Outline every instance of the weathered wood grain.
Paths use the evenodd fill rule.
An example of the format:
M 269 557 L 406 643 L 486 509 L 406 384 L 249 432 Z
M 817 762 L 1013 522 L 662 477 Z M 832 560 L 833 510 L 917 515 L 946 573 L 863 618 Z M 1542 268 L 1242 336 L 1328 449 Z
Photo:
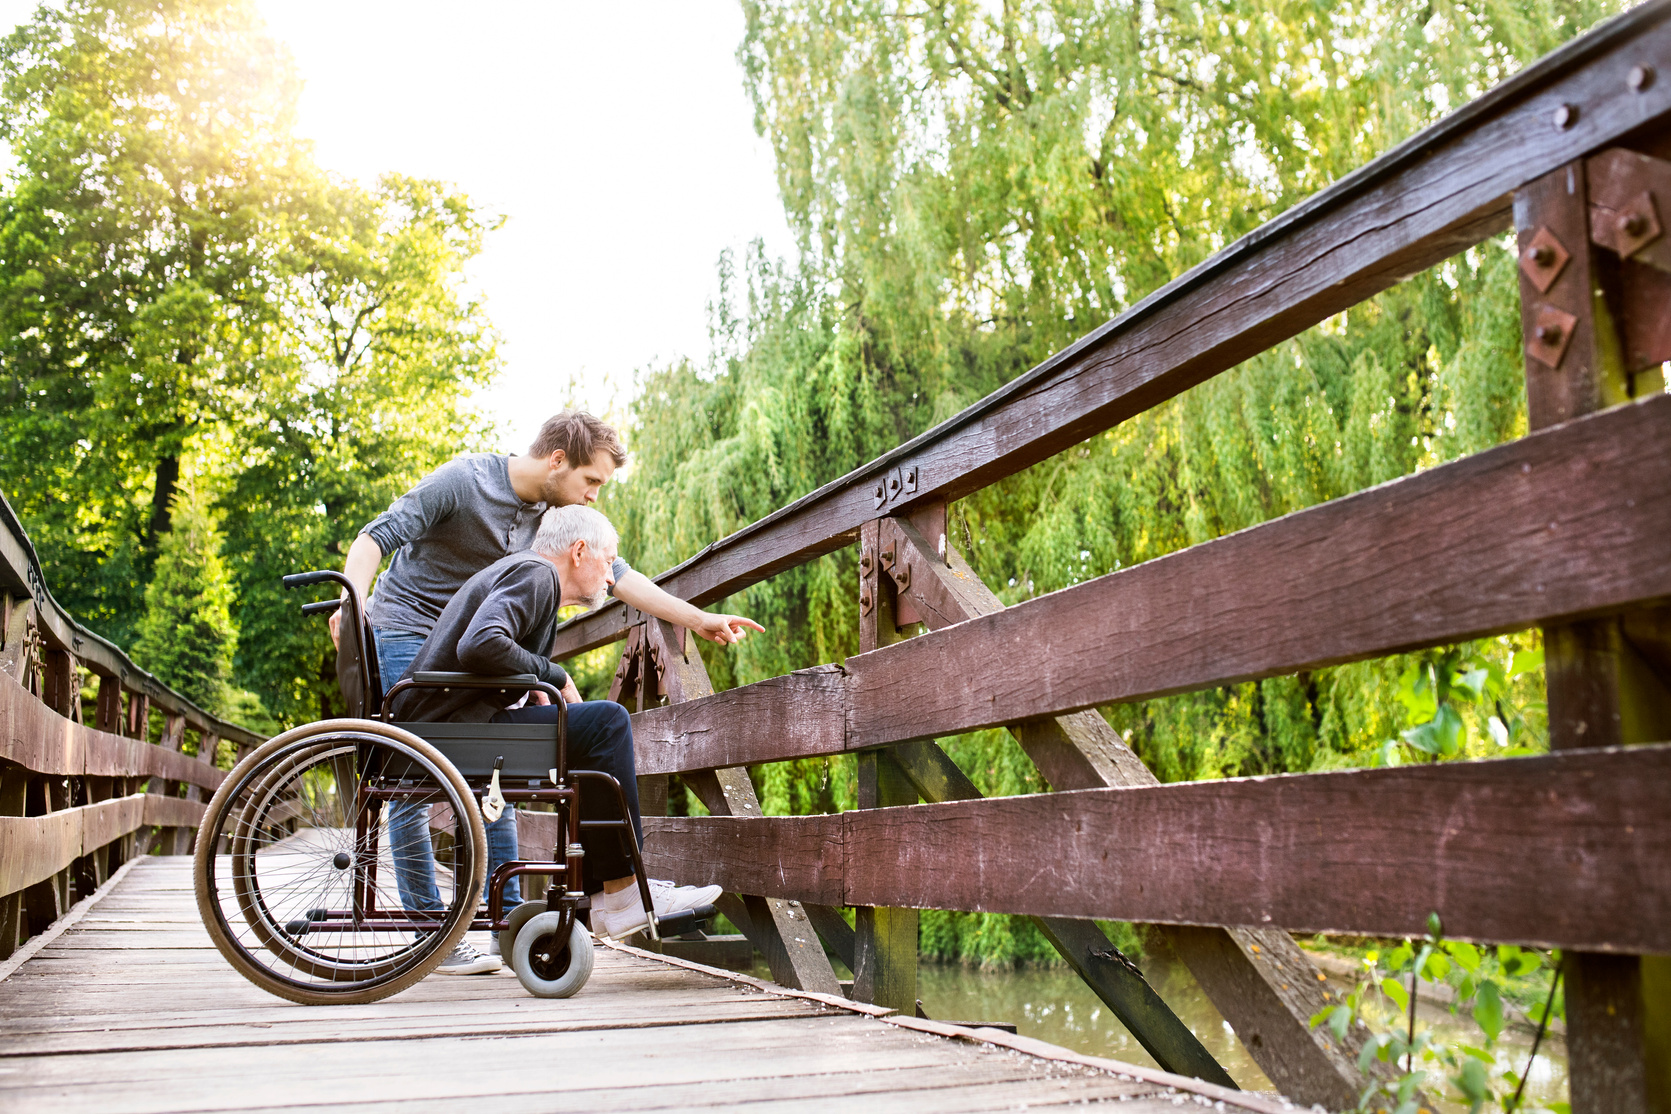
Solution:
M 205 803 L 147 793 L 144 797 L 144 824 L 165 827 L 181 827 L 194 828 L 198 826 L 207 808 Z
M 1122 1065 L 1078 1066 L 1071 1052 L 1040 1046 L 1033 1056 L 907 1029 L 612 949 L 600 949 L 592 982 L 573 1000 L 530 999 L 513 978 L 429 979 L 398 997 L 368 1005 L 308 1010 L 274 999 L 244 982 L 209 947 L 170 947 L 180 931 L 165 922 L 129 924 L 104 913 L 141 907 L 194 913 L 188 873 L 173 860 L 146 859 L 96 902 L 84 921 L 0 982 L 0 1108 L 38 1110 L 373 1109 L 454 1110 L 467 1103 L 514 1111 L 551 1109 L 552 1075 L 529 1066 L 559 1064 L 564 1109 L 733 1109 L 740 1103 L 814 1109 L 857 1097 L 871 1107 L 914 1111 L 1007 1109 L 1120 1099 L 1136 1114 L 1174 1110 L 1177 1099 L 1162 1083 L 1115 1074 Z M 1273 1110 L 1275 1104 L 1249 1099 L 1252 1109 Z
M 656 580 L 672 594 L 701 603 L 712 602 L 782 570 L 846 545 L 863 521 L 934 499 L 953 499 L 979 489 L 1135 415 L 1507 227 L 1511 192 L 1522 184 L 1612 142 L 1671 108 L 1671 84 L 1660 80 L 1637 93 L 1624 80 L 1631 65 L 1648 64 L 1671 74 L 1671 28 L 1663 0 L 1640 5 L 1532 65 L 1435 125 L 1250 234 L 1047 361 L 946 422 L 844 477 L 715 544 Z M 618 604 L 574 620 L 559 631 L 552 656 L 563 658 L 622 636 L 624 609 Z M 871 492 L 893 469 L 915 473 L 915 493 L 878 505 Z M 1573 127 L 1555 128 L 1550 115 L 1563 103 L 1583 106 Z
M 845 750 L 845 675 L 840 666 L 830 665 L 796 672 L 722 693 L 637 713 L 633 717 L 634 747 L 640 776 L 775 761 L 788 752 L 800 757 L 840 753 Z
M 115 777 L 155 777 L 181 781 L 212 790 L 224 779 L 224 772 L 203 760 L 137 739 L 129 738 L 77 724 L 51 710 L 10 676 L 0 672 L 0 758 L 36 773 L 52 775 Z
M 729 892 L 774 896 L 827 905 L 844 905 L 843 819 L 840 814 L 789 818 L 709 817 L 644 817 L 644 856 L 646 870 L 654 877 L 675 877 L 688 884 L 720 883 Z
M 0 894 L 13 893 L 52 877 L 81 857 L 149 823 L 145 818 L 148 798 L 138 794 L 36 816 L 0 816 Z
M 1663 395 L 1558 426 L 1479 455 L 1306 510 L 949 628 L 849 659 L 848 745 L 855 749 L 1000 725 L 1038 716 L 1281 674 L 1527 627 L 1556 618 L 1597 614 L 1671 593 L 1671 397 Z
M 663 819 L 647 825 L 647 843 L 662 855 L 678 855 L 687 877 L 825 904 L 894 905 L 1183 924 L 1279 925 L 1295 931 L 1419 936 L 1428 913 L 1438 911 L 1450 936 L 1600 951 L 1671 952 L 1671 888 L 1665 885 L 1671 838 L 1671 743 L 1528 758 L 1064 793 L 849 812 L 839 816 Z

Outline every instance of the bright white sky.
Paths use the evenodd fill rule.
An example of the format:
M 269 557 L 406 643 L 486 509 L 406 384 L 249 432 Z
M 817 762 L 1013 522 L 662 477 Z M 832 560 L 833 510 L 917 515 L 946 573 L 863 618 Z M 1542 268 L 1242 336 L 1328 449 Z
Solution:
M 752 131 L 752 112 L 734 56 L 744 28 L 737 0 L 640 0 L 630 5 L 561 0 L 452 0 L 256 0 L 277 38 L 290 45 L 305 81 L 300 131 L 314 141 L 321 165 L 368 181 L 386 169 L 454 182 L 478 203 L 509 217 L 470 272 L 502 337 L 507 374 L 481 401 L 498 423 L 498 449 L 522 452 L 543 418 L 570 401 L 623 417 L 634 370 L 707 353 L 707 303 L 716 295 L 719 252 L 761 237 L 773 256 L 794 253 L 775 183 L 770 147 Z M 0 27 L 9 28 L 33 13 L 34 0 L 0 0 Z

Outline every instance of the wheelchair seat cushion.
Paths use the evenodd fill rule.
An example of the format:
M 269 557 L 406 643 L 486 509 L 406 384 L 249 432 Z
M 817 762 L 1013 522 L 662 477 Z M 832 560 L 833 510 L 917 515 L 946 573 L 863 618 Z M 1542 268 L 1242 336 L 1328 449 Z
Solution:
M 503 756 L 502 780 L 543 778 L 556 766 L 557 724 L 529 723 L 525 724 L 438 722 L 401 722 L 394 725 L 428 741 L 445 755 L 467 779 L 490 777 L 496 757 Z

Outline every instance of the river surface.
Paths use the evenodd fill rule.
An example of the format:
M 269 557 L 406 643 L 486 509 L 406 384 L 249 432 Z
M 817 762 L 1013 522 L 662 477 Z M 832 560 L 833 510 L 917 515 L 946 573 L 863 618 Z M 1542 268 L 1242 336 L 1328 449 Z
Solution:
M 1140 1044 L 1078 977 L 1066 968 L 1034 966 L 985 972 L 972 967 L 923 962 L 918 973 L 919 996 L 928 1017 L 955 1022 L 1005 1022 L 1015 1024 L 1019 1033 L 1079 1051 L 1145 1066 L 1157 1066 Z M 1142 965 L 1151 983 L 1244 1090 L 1272 1090 L 1274 1086 L 1247 1054 L 1235 1034 L 1183 966 L 1150 960 Z M 1528 1081 L 1525 1109 L 1567 1100 L 1565 1043 L 1546 1034 Z M 1471 1022 L 1460 1022 L 1443 1009 L 1423 1003 L 1417 1014 L 1420 1029 L 1435 1023 L 1448 1038 L 1478 1045 L 1483 1039 Z M 1512 1029 L 1503 1032 L 1495 1048 L 1500 1068 L 1525 1071 L 1533 1034 Z M 1467 1105 L 1439 1103 L 1445 1114 L 1460 1114 Z

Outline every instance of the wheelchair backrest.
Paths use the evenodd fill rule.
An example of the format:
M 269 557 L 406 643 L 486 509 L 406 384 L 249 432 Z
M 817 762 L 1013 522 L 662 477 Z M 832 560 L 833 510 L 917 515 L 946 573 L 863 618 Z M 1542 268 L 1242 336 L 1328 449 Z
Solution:
M 375 636 L 358 590 L 350 587 L 342 603 L 337 662 L 337 676 L 346 707 L 346 715 L 352 718 L 377 718 L 380 712 L 384 691 L 377 655 Z

